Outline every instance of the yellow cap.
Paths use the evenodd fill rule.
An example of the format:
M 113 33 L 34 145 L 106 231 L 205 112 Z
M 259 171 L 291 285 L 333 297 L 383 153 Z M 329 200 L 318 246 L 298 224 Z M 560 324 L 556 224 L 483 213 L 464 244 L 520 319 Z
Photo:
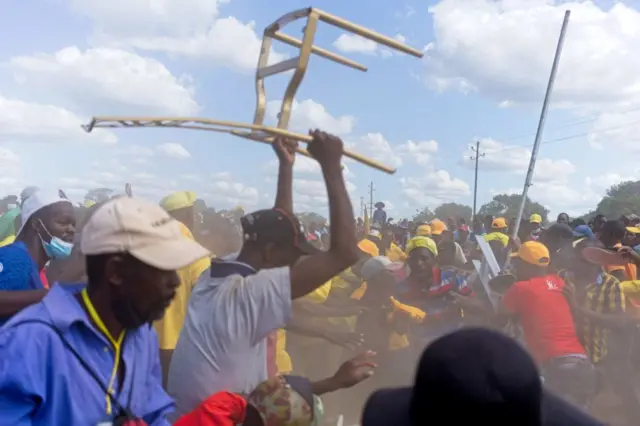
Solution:
M 512 253 L 510 257 L 516 257 L 530 264 L 538 266 L 547 266 L 550 262 L 550 255 L 546 246 L 540 242 L 534 241 L 530 241 L 523 243 L 517 253 Z
M 627 232 L 634 234 L 640 234 L 640 227 L 633 227 L 629 226 L 631 227 L 626 227 Z
M 537 214 L 532 214 L 530 217 L 530 223 L 535 223 L 539 224 L 542 223 L 542 219 L 541 215 Z
M 509 227 L 507 225 L 506 219 L 502 217 L 498 217 L 493 220 L 492 223 L 491 227 L 494 229 L 500 229 Z
M 417 248 L 425 248 L 429 250 L 434 256 L 438 256 L 438 251 L 437 246 L 434 240 L 428 237 L 424 236 L 416 236 L 408 241 L 406 248 L 406 254 L 408 255 Z
M 433 219 L 430 224 L 431 230 L 432 235 L 438 235 L 442 234 L 443 231 L 447 230 L 447 228 L 446 224 L 442 221 L 438 219 Z
M 362 251 L 372 256 L 373 257 L 379 256 L 379 251 L 378 247 L 375 242 L 372 241 L 367 239 L 362 239 L 358 244 L 358 248 Z
M 430 237 L 432 233 L 431 226 L 427 224 L 423 224 L 419 226 L 418 226 L 416 230 L 416 236 L 423 236 Z
M 194 206 L 197 196 L 195 192 L 189 191 L 180 191 L 171 194 L 163 198 L 160 202 L 160 206 L 169 212 L 184 208 L 186 208 Z

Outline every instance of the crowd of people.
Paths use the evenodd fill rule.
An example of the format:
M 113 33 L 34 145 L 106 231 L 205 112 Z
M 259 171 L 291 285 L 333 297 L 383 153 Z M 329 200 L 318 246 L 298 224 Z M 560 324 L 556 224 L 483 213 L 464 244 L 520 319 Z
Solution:
M 321 166 L 329 201 L 329 222 L 302 225 L 293 212 L 292 186 L 296 144 L 279 138 L 273 145 L 280 164 L 274 208 L 244 214 L 229 222 L 237 232 L 237 250 L 217 252 L 205 241 L 232 237 L 207 228 L 195 212 L 196 194 L 184 191 L 168 195 L 157 205 L 128 194 L 89 206 L 80 214 L 62 190 L 28 187 L 0 219 L 0 266 L 0 425 L 80 425 L 277 426 L 466 424 L 517 425 L 598 425 L 613 421 L 632 426 L 640 416 L 634 365 L 640 358 L 640 347 L 636 342 L 640 320 L 640 281 L 636 275 L 640 259 L 640 217 L 632 216 L 608 220 L 600 214 L 589 224 L 561 215 L 547 228 L 538 212 L 520 225 L 517 238 L 509 235 L 515 221 L 502 217 L 474 218 L 470 227 L 463 218 L 394 223 L 379 203 L 371 219 L 356 220 L 342 173 L 343 141 L 322 131 L 313 131 L 308 150 Z M 483 284 L 479 266 L 490 254 L 503 268 L 500 274 Z M 596 399 L 608 394 L 617 406 L 614 420 L 596 409 Z M 484 240 L 492 253 L 482 250 Z

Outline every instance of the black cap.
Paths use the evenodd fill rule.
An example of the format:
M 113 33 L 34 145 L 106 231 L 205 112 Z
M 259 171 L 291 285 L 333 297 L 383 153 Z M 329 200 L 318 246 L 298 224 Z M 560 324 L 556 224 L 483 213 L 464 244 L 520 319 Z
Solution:
M 279 208 L 261 210 L 245 215 L 241 220 L 244 241 L 251 241 L 262 243 L 291 244 L 305 254 L 314 254 L 320 250 L 315 247 L 306 239 L 304 231 L 299 221 L 295 216 L 280 209 Z
M 535 363 L 519 344 L 503 334 L 484 329 L 468 328 L 442 337 L 431 344 L 424 352 L 419 363 L 414 386 L 409 388 L 387 389 L 380 390 L 371 395 L 364 409 L 362 426 L 409 426 L 438 422 L 442 419 L 447 419 L 447 423 L 458 425 L 475 423 L 499 426 L 515 425 L 570 426 L 598 426 L 603 424 L 543 388 Z

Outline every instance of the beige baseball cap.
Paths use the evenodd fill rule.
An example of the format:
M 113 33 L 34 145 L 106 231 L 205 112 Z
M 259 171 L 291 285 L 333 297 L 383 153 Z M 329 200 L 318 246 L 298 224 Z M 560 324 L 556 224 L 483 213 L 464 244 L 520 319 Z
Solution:
M 182 234 L 179 223 L 158 205 L 133 197 L 121 197 L 106 202 L 95 211 L 83 229 L 81 237 L 81 252 L 86 255 L 93 255 L 115 253 L 129 253 L 140 261 L 162 270 L 175 270 L 180 269 L 202 258 L 210 256 L 209 252 L 198 243 Z

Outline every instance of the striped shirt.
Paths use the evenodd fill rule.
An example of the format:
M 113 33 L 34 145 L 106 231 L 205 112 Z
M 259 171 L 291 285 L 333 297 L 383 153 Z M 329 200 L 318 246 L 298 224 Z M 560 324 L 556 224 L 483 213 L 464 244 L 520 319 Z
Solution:
M 626 310 L 625 296 L 619 281 L 615 277 L 603 272 L 594 283 L 587 285 L 584 300 L 584 307 L 594 312 L 601 314 L 624 314 Z M 582 333 L 582 340 L 586 350 L 593 363 L 597 363 L 603 360 L 609 353 L 608 342 L 611 332 L 609 328 L 595 323 L 587 318 L 582 318 L 580 326 Z M 562 274 L 569 278 L 570 274 Z

